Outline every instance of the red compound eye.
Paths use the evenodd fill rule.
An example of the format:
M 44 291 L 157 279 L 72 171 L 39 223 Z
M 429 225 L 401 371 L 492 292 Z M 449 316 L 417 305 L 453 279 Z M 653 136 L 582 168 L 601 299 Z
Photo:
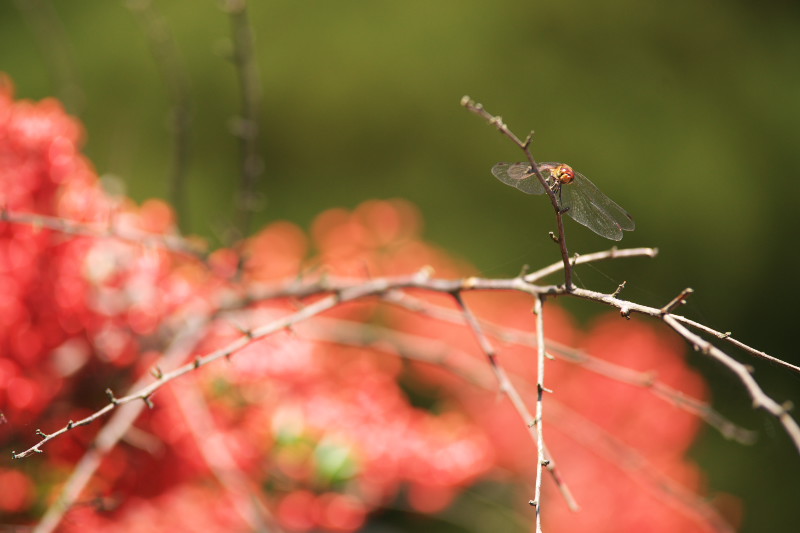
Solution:
M 575 176 L 574 170 L 568 165 L 562 164 L 557 167 L 555 174 L 556 176 L 562 183 L 567 184 L 574 180 Z

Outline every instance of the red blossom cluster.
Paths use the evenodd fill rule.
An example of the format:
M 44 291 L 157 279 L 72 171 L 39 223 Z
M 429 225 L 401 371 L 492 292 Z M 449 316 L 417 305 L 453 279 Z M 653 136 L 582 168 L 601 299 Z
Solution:
M 461 324 L 372 299 L 339 306 L 321 316 L 251 343 L 223 362 L 199 369 L 161 388 L 120 444 L 106 455 L 89 485 L 61 520 L 62 531 L 246 531 L 265 524 L 289 531 L 356 531 L 381 509 L 400 506 L 419 513 L 438 513 L 478 482 L 487 480 L 520 485 L 518 512 L 533 524 L 527 502 L 536 464 L 536 447 L 519 416 L 502 397 L 470 330 Z M 193 316 L 208 319 L 192 357 L 224 347 L 245 332 L 295 311 L 315 299 L 286 297 L 251 301 L 252 293 L 328 276 L 354 280 L 413 273 L 430 264 L 438 278 L 469 275 L 470 268 L 420 239 L 421 220 L 414 207 L 403 201 L 369 201 L 350 211 L 335 208 L 318 216 L 309 235 L 290 223 L 276 222 L 233 249 L 222 249 L 203 259 L 113 237 L 128 230 L 175 238 L 173 210 L 158 200 L 140 205 L 104 191 L 89 162 L 80 154 L 81 128 L 53 99 L 36 103 L 14 100 L 9 80 L 0 81 L 0 207 L 5 215 L 38 214 L 108 229 L 108 235 L 79 235 L 12 221 L 0 221 L 0 442 L 8 452 L 31 446 L 36 427 L 50 432 L 103 406 L 105 388 L 121 391 L 153 369 L 161 352 Z M 544 430 L 548 446 L 583 510 L 569 513 L 552 480 L 546 479 L 543 512 L 547 531 L 714 531 L 718 518 L 700 499 L 701 475 L 684 457 L 699 426 L 697 418 L 638 386 L 617 382 L 572 362 L 548 361 L 547 383 L 556 393 L 546 396 Z M 602 320 L 584 335 L 561 309 L 549 304 L 544 308 L 547 338 L 578 346 L 607 361 L 656 374 L 659 380 L 700 399 L 707 394 L 703 382 L 683 361 L 681 347 L 643 323 Z M 4 524 L 35 522 L 103 423 L 74 429 L 44 446 L 44 454 L 0 467 L 0 515 Z M 481 293 L 465 297 L 481 318 L 522 334 L 534 330 L 530 299 L 520 294 Z M 529 343 L 498 341 L 499 359 L 531 407 L 535 401 L 535 351 Z M 421 307 L 453 309 L 451 298 L 409 291 Z

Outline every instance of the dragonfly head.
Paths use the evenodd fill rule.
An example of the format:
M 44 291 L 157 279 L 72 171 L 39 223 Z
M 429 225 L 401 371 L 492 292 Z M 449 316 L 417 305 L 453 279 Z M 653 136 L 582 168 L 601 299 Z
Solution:
M 573 169 L 568 165 L 564 164 L 560 164 L 554 168 L 552 172 L 554 177 L 558 179 L 560 183 L 564 184 L 568 184 L 573 181 L 575 177 L 575 173 Z

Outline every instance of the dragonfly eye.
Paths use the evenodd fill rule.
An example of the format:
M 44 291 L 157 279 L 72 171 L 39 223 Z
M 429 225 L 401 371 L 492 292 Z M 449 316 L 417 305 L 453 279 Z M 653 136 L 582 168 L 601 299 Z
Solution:
M 569 165 L 563 164 L 556 167 L 555 174 L 557 178 L 561 183 L 568 184 L 575 179 L 575 175 L 574 171 Z

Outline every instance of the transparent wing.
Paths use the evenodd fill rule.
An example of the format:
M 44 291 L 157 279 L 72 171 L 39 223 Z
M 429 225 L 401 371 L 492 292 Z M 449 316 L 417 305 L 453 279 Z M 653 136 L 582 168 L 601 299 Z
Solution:
M 604 194 L 587 178 L 576 171 L 575 178 L 571 183 L 562 185 L 561 190 L 562 208 L 569 207 L 567 215 L 596 233 L 606 238 L 617 241 L 621 240 L 623 235 L 622 230 L 631 231 L 635 229 L 635 224 L 631 215 Z
M 526 162 L 511 163 L 501 162 L 492 167 L 491 172 L 497 179 L 506 184 L 514 187 L 527 194 L 543 194 L 544 190 L 536 175 L 532 172 L 532 168 L 530 164 Z M 543 176 L 547 179 L 547 174 Z

